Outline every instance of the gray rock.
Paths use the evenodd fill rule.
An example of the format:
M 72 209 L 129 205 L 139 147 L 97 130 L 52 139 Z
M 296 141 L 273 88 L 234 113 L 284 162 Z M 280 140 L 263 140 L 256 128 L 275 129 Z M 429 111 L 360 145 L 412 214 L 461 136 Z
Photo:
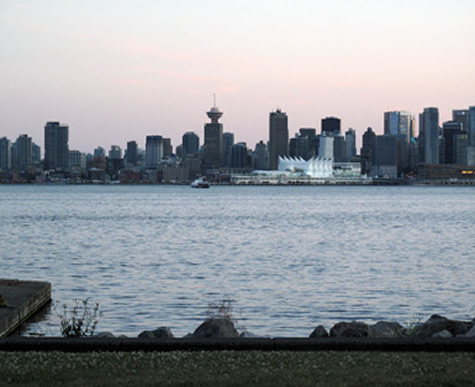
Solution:
M 452 338 L 453 336 L 448 330 L 444 330 L 442 331 L 441 331 L 432 335 L 433 338 Z
M 316 327 L 310 335 L 309 337 L 312 338 L 318 338 L 329 337 L 329 335 L 326 329 L 321 325 L 320 325 Z
M 412 334 L 416 337 L 424 338 L 431 337 L 435 334 L 440 332 L 446 330 L 450 332 L 453 337 L 458 335 L 465 334 L 472 328 L 473 324 L 472 322 L 467 322 L 455 320 L 451 320 L 439 315 L 432 315 L 427 321 L 420 325 L 415 327 Z
M 397 322 L 392 322 L 380 321 L 373 325 L 369 325 L 369 336 L 372 337 L 384 338 L 385 337 L 397 337 L 401 336 L 403 331 L 403 327 Z
M 144 331 L 140 333 L 138 337 L 141 338 L 174 338 L 174 336 L 169 327 L 160 327 L 153 331 Z
M 101 338 L 115 338 L 115 335 L 110 332 L 100 332 L 96 334 L 95 333 L 94 337 Z
M 471 338 L 475 337 L 475 324 L 470 330 L 463 335 L 465 337 L 471 337 Z
M 369 326 L 365 323 L 353 321 L 354 322 L 341 322 L 334 325 L 330 330 L 330 337 L 369 337 Z
M 239 337 L 238 333 L 234 326 L 234 323 L 230 319 L 226 318 L 213 318 L 205 320 L 194 332 L 192 337 L 206 338 L 229 337 Z

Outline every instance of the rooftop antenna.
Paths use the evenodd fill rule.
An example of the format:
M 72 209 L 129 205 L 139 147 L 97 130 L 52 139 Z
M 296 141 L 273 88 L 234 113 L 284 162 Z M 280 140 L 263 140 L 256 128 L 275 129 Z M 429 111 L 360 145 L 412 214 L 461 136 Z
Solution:
M 217 94 L 213 93 L 213 101 L 214 105 L 212 106 L 216 107 L 217 106 L 216 103 L 216 95 Z

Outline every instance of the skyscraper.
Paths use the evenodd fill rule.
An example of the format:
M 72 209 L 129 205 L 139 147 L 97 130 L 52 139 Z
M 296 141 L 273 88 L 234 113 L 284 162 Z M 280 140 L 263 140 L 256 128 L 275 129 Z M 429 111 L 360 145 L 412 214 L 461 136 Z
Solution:
M 422 114 L 422 121 L 420 124 L 421 130 L 423 131 L 424 141 L 424 164 L 439 164 L 439 113 L 438 109 L 433 107 L 428 107 L 430 108 L 425 108 Z
M 146 137 L 145 163 L 146 168 L 156 168 L 160 162 L 162 158 L 163 154 L 163 149 L 162 136 L 156 135 L 150 135 Z
M 257 143 L 255 149 L 253 157 L 253 165 L 255 169 L 260 170 L 267 170 L 268 168 L 268 151 L 267 146 L 263 141 L 259 141 L 261 142 Z
M 127 142 L 127 150 L 126 161 L 127 165 L 132 166 L 137 166 L 138 162 L 138 146 L 136 141 L 131 141 Z
M 11 141 L 5 137 L 1 138 L 0 139 L 0 170 L 7 171 L 11 169 L 12 165 L 12 160 Z
M 230 132 L 226 132 L 223 134 L 223 138 L 224 158 L 224 163 L 227 165 L 232 165 L 231 160 L 231 148 L 234 144 L 234 134 Z
M 346 156 L 348 161 L 350 161 L 356 157 L 356 133 L 354 129 L 350 128 L 345 132 L 346 150 Z
M 468 110 L 468 114 L 467 125 L 468 123 L 467 132 L 467 140 L 468 144 L 467 149 L 467 165 L 471 166 L 475 166 L 475 106 L 471 106 Z
M 393 111 L 389 112 L 384 112 L 384 134 L 398 136 L 405 139 L 406 142 L 409 142 L 411 135 L 411 131 L 413 131 L 413 123 L 414 117 L 410 113 L 403 111 Z
M 288 156 L 288 144 L 289 140 L 288 131 L 288 118 L 286 114 L 279 109 L 277 109 L 276 112 L 271 112 L 269 122 L 269 169 L 274 170 L 278 169 L 278 156 Z
M 192 132 L 186 132 L 182 137 L 182 159 L 185 159 L 187 155 L 192 155 L 197 153 L 199 149 L 199 137 L 196 133 Z
M 336 132 L 340 133 L 341 129 L 341 121 L 339 118 L 333 117 L 326 117 L 321 120 L 321 133 L 333 134 Z
M 69 149 L 68 145 L 69 133 L 69 127 L 65 124 L 61 124 L 58 122 L 47 122 L 44 128 L 45 130 L 45 145 L 44 168 L 46 170 L 56 170 L 67 171 L 69 168 Z
M 32 140 L 30 136 L 26 135 L 20 135 L 17 139 L 15 144 L 16 152 L 16 167 L 19 172 L 26 172 L 32 165 Z
M 223 132 L 223 125 L 218 122 L 223 114 L 216 105 L 214 106 L 206 113 L 212 122 L 205 124 L 204 129 L 204 164 L 208 167 L 216 167 L 224 165 L 224 155 Z

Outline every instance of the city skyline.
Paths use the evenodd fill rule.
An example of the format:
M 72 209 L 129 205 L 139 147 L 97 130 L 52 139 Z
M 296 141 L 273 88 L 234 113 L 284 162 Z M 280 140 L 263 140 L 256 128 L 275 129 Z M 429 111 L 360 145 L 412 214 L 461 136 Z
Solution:
M 226 130 L 235 134 L 235 142 L 245 141 L 251 148 L 261 140 L 268 141 L 268 112 L 280 108 L 289 115 L 289 138 L 302 127 L 319 127 L 320 118 L 331 116 L 341 117 L 342 132 L 351 127 L 356 130 L 357 148 L 361 147 L 361 136 L 369 126 L 379 135 L 384 131 L 382 112 L 400 110 L 418 114 L 431 105 L 439 108 L 441 122 L 450 121 L 452 109 L 464 108 L 475 100 L 475 55 L 468 45 L 475 37 L 475 27 L 471 21 L 475 13 L 475 3 L 464 0 L 447 2 L 402 1 L 395 4 L 366 0 L 357 3 L 343 0 L 332 2 L 286 1 L 230 4 L 205 1 L 196 4 L 183 1 L 165 4 L 148 1 L 109 4 L 86 1 L 79 3 L 49 0 L 42 2 L 5 0 L 0 7 L 0 33 L 5 37 L 0 44 L 5 59 L 0 64 L 0 69 L 4 77 L 0 86 L 0 103 L 3 108 L 0 123 L 1 134 L 14 140 L 19 134 L 28 133 L 36 143 L 40 143 L 44 122 L 62 121 L 71 127 L 70 147 L 88 153 L 98 145 L 105 147 L 118 143 L 123 149 L 129 140 L 137 140 L 142 148 L 147 135 L 161 135 L 179 146 L 183 132 L 193 131 L 204 139 L 203 126 L 207 121 L 205 113 L 212 104 L 212 94 L 217 93 L 217 104 L 225 114 L 222 121 Z

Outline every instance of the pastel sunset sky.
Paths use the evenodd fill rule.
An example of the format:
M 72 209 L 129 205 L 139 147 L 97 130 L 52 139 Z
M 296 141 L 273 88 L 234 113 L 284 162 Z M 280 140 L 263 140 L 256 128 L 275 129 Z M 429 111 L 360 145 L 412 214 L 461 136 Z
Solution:
M 189 0 L 160 1 L 142 0 L 127 1 L 83 0 L 0 0 L 0 137 L 6 136 L 13 141 L 21 134 L 27 133 L 44 149 L 43 128 L 46 121 L 60 121 L 70 125 L 70 148 L 90 152 L 99 145 L 109 149 L 113 143 L 125 149 L 127 141 L 134 140 L 143 148 L 146 135 L 158 134 L 172 139 L 173 147 L 179 146 L 183 132 L 195 131 L 203 142 L 203 124 L 208 121 L 205 113 L 213 104 L 213 93 L 217 94 L 217 104 L 223 112 L 224 130 L 234 132 L 236 142 L 243 141 L 253 148 L 259 140 L 267 141 L 269 113 L 279 107 L 289 115 L 289 134 L 292 138 L 300 127 L 316 127 L 319 133 L 321 118 L 334 115 L 341 118 L 343 132 L 350 127 L 356 129 L 359 147 L 362 134 L 369 125 L 378 133 L 383 132 L 383 112 L 389 110 L 406 110 L 416 115 L 428 106 L 439 107 L 441 122 L 451 119 L 451 110 L 475 105 L 475 0 L 469 0 L 312 0 L 241 0 L 237 1 Z

